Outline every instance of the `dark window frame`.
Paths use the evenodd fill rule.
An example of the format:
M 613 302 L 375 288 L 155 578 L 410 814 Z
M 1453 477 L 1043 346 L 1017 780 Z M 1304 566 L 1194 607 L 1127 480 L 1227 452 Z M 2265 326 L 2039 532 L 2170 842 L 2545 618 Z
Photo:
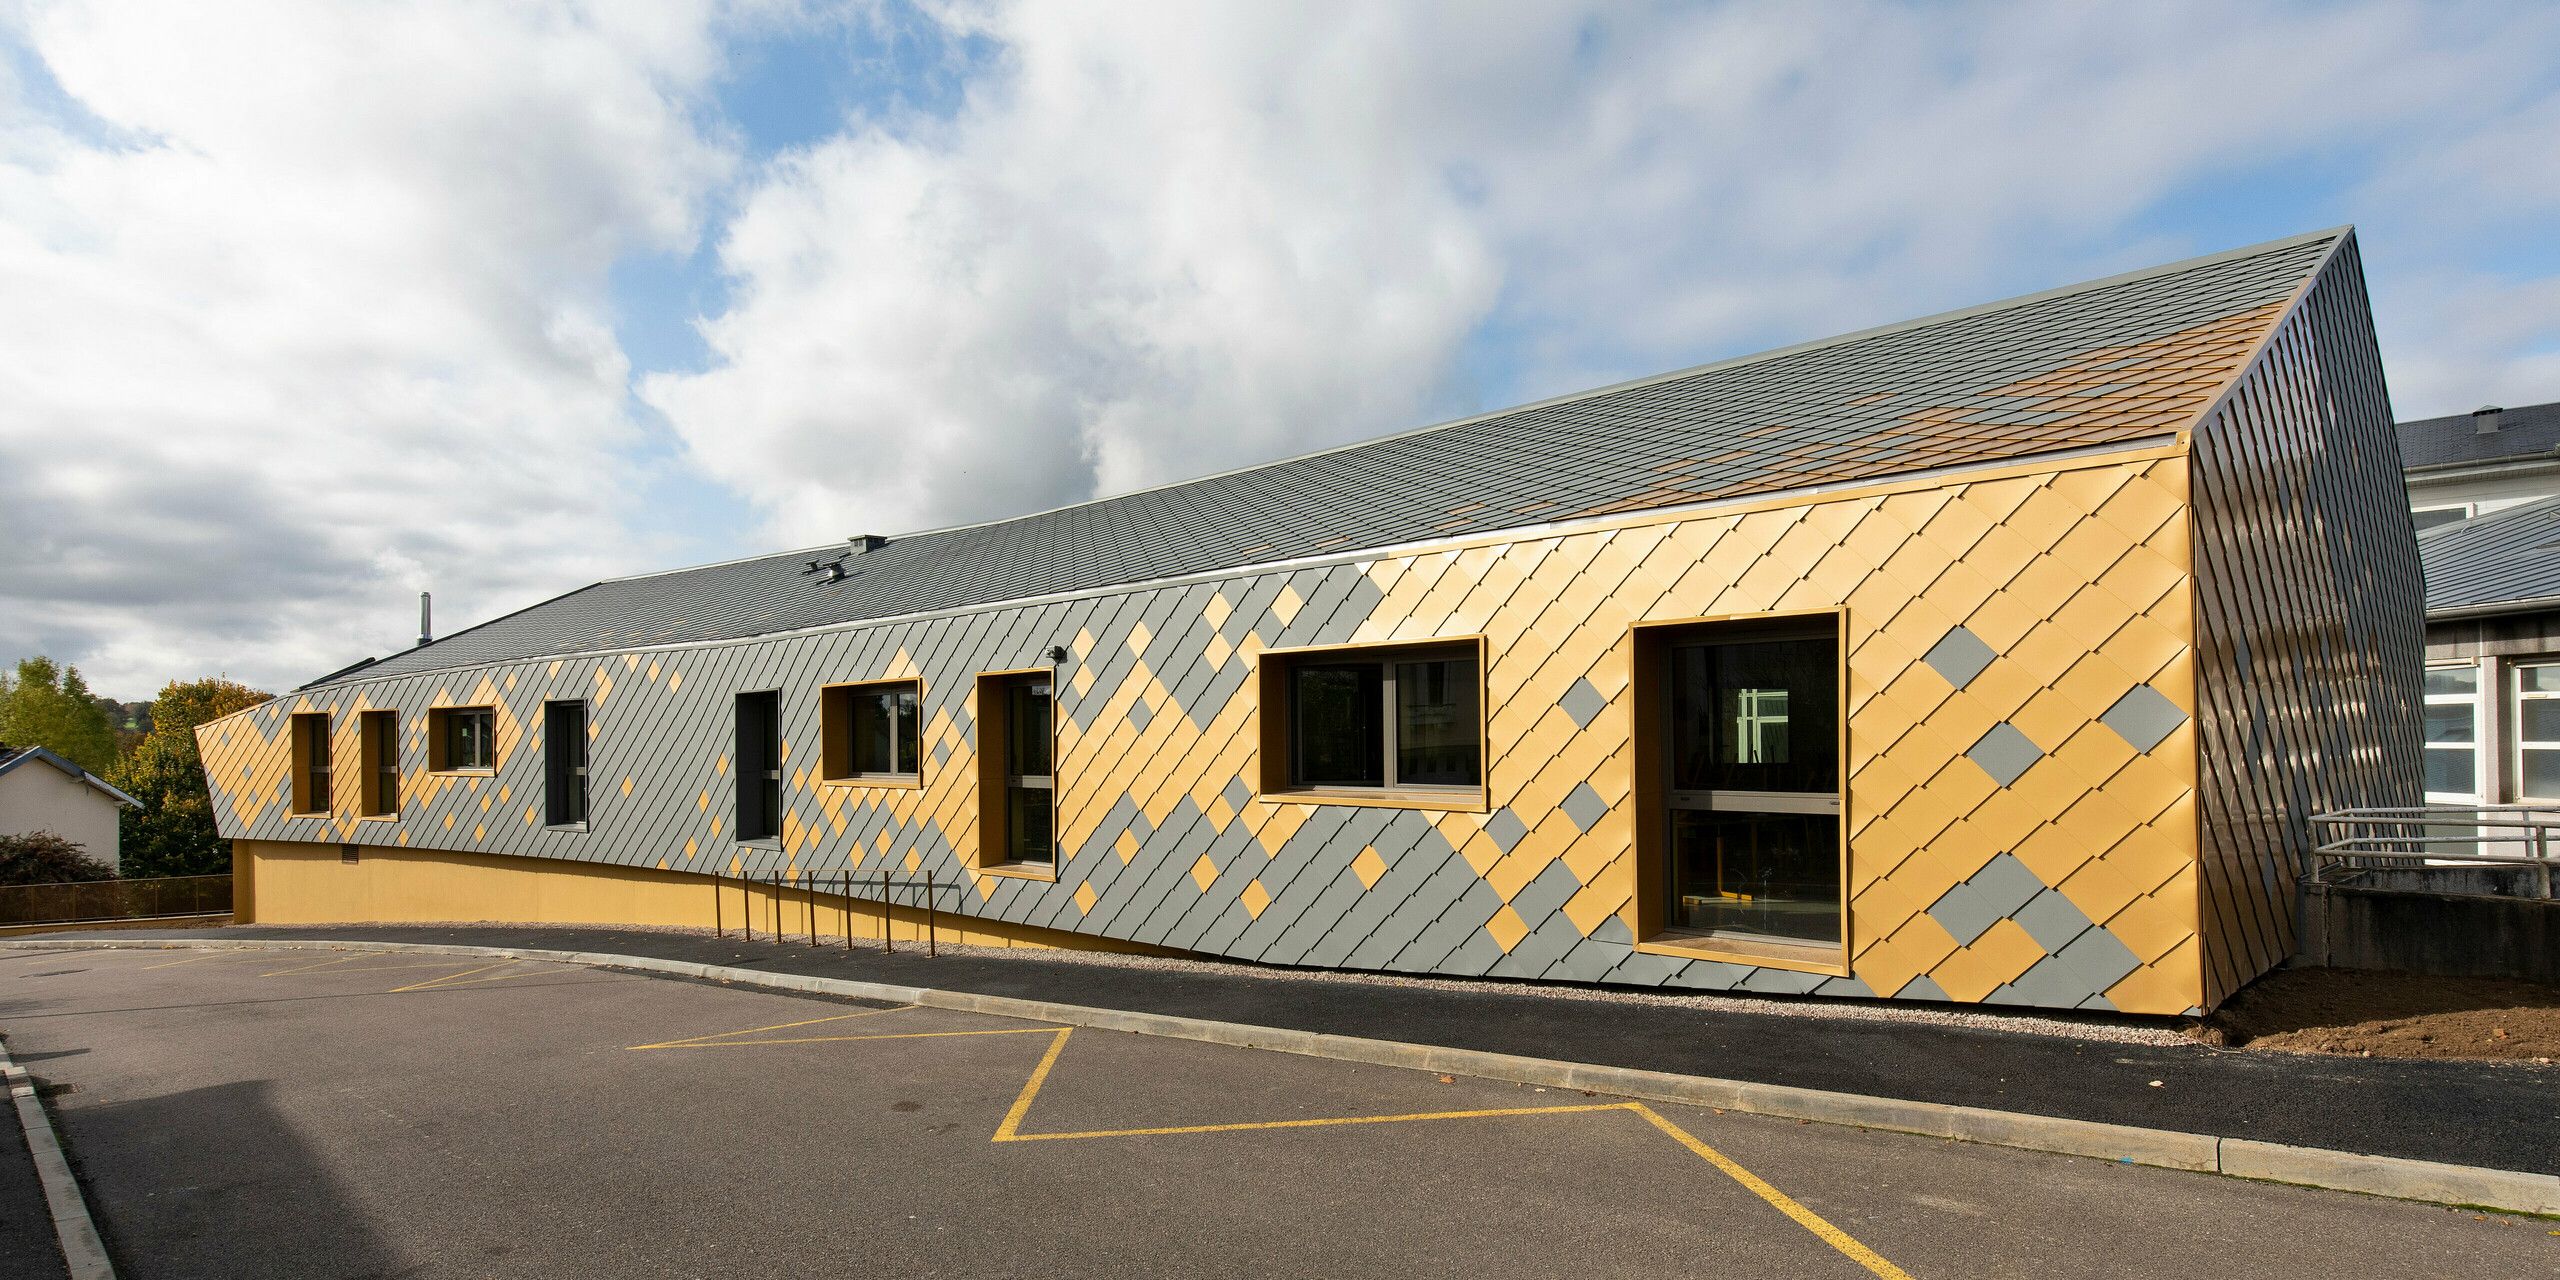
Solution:
M 330 712 L 297 712 L 290 719 L 290 749 L 292 754 L 291 809 L 289 816 L 327 818 L 333 814 L 333 791 L 334 725 Z
M 431 708 L 429 714 L 429 772 L 477 776 L 494 774 L 501 762 L 496 740 L 497 722 L 493 703 Z M 475 758 L 457 761 L 455 757 L 457 730 L 473 724 L 480 725 L 481 731 L 471 743 L 478 749 Z
M 782 784 L 782 752 L 780 690 L 770 689 L 737 693 L 734 705 L 735 753 L 732 758 L 737 790 L 732 819 L 733 836 L 740 843 L 780 840 L 785 804 Z
M 978 674 L 976 683 L 977 777 L 979 804 L 976 866 L 985 873 L 1055 880 L 1059 861 L 1057 817 L 1063 788 L 1058 757 L 1059 684 L 1054 668 L 1034 668 Z M 1027 803 L 1034 794 L 1046 795 L 1046 858 L 1018 857 L 1017 803 Z M 1015 690 L 1044 685 L 1048 724 L 1027 735 L 1018 721 Z M 1016 772 L 1017 765 L 1044 762 L 1049 774 Z M 1043 751 L 1038 755 L 1024 754 L 1025 739 L 1038 739 Z
M 360 744 L 360 786 L 359 816 L 379 820 L 392 820 L 400 817 L 401 787 L 397 710 L 372 709 L 359 714 Z
M 1266 651 L 1259 656 L 1261 760 L 1259 792 L 1274 800 L 1481 812 L 1489 807 L 1493 750 L 1490 738 L 1489 652 L 1484 636 L 1470 636 Z M 1403 697 L 1412 678 L 1402 669 L 1441 661 L 1473 664 L 1465 690 L 1474 715 L 1473 783 L 1408 778 L 1404 715 L 1413 710 Z M 1307 756 L 1312 734 L 1305 726 L 1304 675 L 1317 672 L 1364 673 L 1355 699 L 1375 706 L 1358 731 L 1375 737 L 1356 751 L 1376 780 L 1316 776 L 1329 771 L 1309 769 Z
M 589 708 L 585 699 L 549 700 L 544 704 L 545 828 L 563 831 L 585 831 L 590 827 L 592 794 L 590 761 Z

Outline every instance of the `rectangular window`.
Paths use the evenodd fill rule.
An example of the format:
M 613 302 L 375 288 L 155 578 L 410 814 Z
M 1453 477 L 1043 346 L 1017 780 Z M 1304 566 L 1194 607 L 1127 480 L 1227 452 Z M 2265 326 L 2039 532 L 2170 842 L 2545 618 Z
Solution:
M 547 826 L 584 828 L 588 818 L 589 803 L 587 709 L 584 701 L 556 701 L 546 703 L 544 734 Z
M 1035 877 L 1050 872 L 1056 862 L 1053 677 L 1047 672 L 986 673 L 978 678 L 979 788 L 981 799 L 981 866 L 1021 868 Z
M 2517 666 L 2515 719 L 2518 744 L 2517 765 L 2517 791 L 2519 800 L 2537 802 L 2560 802 L 2560 663 Z
M 913 786 L 920 778 L 919 725 L 920 683 L 909 680 L 824 687 L 821 698 L 822 780 L 866 783 Z
M 1843 671 L 1838 614 L 1636 628 L 1634 702 L 1638 799 L 1640 945 L 1679 954 L 1733 953 L 1787 960 L 1821 972 L 1843 964 L 1846 927 L 1841 694 Z
M 363 712 L 360 721 L 361 740 L 362 814 L 372 817 L 392 817 L 398 814 L 400 806 L 400 772 L 396 711 L 378 710 Z
M 736 700 L 736 744 L 737 790 L 735 835 L 738 840 L 772 839 L 780 835 L 782 808 L 782 753 L 779 720 L 779 694 L 775 691 L 740 694 Z
M 332 808 L 331 731 L 330 716 L 325 713 L 297 713 L 291 719 L 293 767 L 292 788 L 293 813 L 325 816 Z
M 1469 643 L 1342 649 L 1265 655 L 1262 704 L 1274 712 L 1265 720 L 1264 792 L 1333 791 L 1381 796 L 1402 792 L 1420 799 L 1481 804 L 1484 781 L 1480 644 Z
M 2481 802 L 2479 667 L 2468 662 L 2457 665 L 2430 666 L 2425 672 L 2424 723 L 2425 792 L 2431 801 Z
M 496 750 L 494 740 L 494 709 L 487 707 L 434 708 L 429 712 L 430 770 L 434 772 L 491 771 L 496 767 Z
M 2473 513 L 2470 505 L 2464 505 L 2413 509 L 2412 514 L 2413 527 L 2417 533 L 2459 522 L 2469 518 Z

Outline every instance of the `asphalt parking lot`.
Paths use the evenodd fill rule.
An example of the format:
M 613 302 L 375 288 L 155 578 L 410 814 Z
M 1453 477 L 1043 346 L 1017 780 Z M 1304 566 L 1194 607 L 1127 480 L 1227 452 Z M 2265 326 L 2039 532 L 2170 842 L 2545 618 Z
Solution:
M 2560 1263 L 2560 1224 L 2281 1186 L 1117 1033 L 548 964 L 369 953 L 96 950 L 0 956 L 0 1030 L 22 1065 L 56 1087 L 51 1104 L 119 1273 L 130 1277 L 599 1276 L 2180 1276 L 2241 1270 L 2373 1277 L 2551 1273 Z

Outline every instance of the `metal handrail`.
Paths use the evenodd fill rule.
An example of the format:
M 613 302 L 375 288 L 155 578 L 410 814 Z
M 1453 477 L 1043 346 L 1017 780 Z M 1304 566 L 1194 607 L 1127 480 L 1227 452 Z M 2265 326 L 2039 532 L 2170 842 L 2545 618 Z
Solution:
M 2310 817 L 2314 831 L 2331 836 L 2313 848 L 2310 878 L 2317 880 L 2332 866 L 2341 863 L 2367 867 L 2411 868 L 2521 865 L 2534 867 L 2538 897 L 2551 898 L 2552 865 L 2560 851 L 2560 805 L 2434 805 L 2345 809 Z

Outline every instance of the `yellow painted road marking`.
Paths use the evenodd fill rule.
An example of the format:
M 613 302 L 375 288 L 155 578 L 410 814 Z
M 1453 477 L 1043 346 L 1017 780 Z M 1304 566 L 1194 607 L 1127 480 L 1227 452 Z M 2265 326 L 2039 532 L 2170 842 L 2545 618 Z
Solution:
M 1018 1130 L 1065 1047 L 1073 1028 L 1060 1028 L 991 1140 L 1001 1142 L 1152 1136 L 1505 1117 L 1626 1110 L 1639 1115 L 1846 1256 L 1885 1280 L 1911 1280 L 1908 1274 L 1826 1220 L 1640 1102 L 1439 1112 L 1384 1116 L 1325 1118 L 1068 1133 L 1024 1134 Z
M 144 969 L 155 969 L 196 963 L 220 957 L 222 953 L 217 952 L 193 957 L 183 960 L 147 966 L 143 966 Z
M 501 974 L 483 978 L 474 978 L 470 975 L 532 962 L 517 960 L 510 960 L 394 989 L 387 994 L 445 989 L 461 985 L 536 976 L 548 976 L 564 971 L 569 966 L 563 966 L 518 973 Z
M 906 1005 L 888 1009 L 864 1010 L 859 1012 L 724 1033 L 714 1033 L 672 1041 L 636 1046 L 626 1046 L 630 1049 L 648 1049 L 692 1046 L 707 1041 L 722 1040 L 726 1037 L 750 1035 L 766 1031 L 788 1029 L 911 1009 L 918 1006 Z M 732 1042 L 737 1043 L 768 1043 L 764 1042 Z
M 465 968 L 469 961 L 437 963 L 412 963 L 381 965 L 346 965 L 342 967 L 329 967 L 325 965 L 316 965 L 255 975 L 262 978 L 282 976 L 318 971 L 324 968 L 331 974 L 424 968 L 455 969 Z M 343 962 L 327 962 L 331 965 L 337 965 Z
M 628 1047 L 634 1049 L 738 1047 L 789 1044 L 855 1041 L 916 1039 L 1042 1033 L 1047 1028 L 1015 1028 L 994 1030 L 883 1034 L 849 1036 L 790 1038 L 771 1040 L 700 1043 L 682 1042 Z

